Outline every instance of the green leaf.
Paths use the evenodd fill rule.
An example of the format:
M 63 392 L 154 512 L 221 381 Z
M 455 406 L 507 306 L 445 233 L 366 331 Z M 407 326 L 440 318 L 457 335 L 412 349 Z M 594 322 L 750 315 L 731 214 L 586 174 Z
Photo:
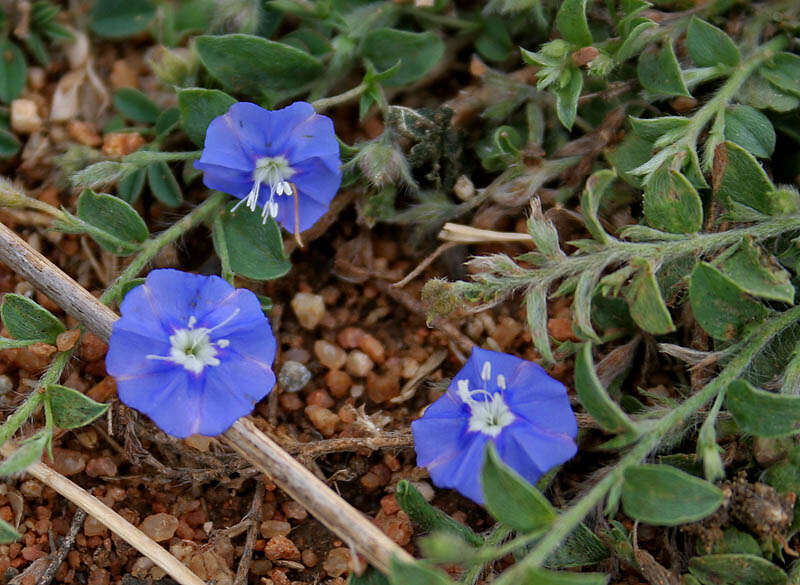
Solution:
M 583 85 L 583 76 L 580 70 L 573 66 L 566 70 L 570 75 L 568 83 L 555 89 L 556 101 L 556 112 L 559 120 L 566 129 L 571 130 L 577 115 L 578 104 Z
M 291 268 L 291 264 L 284 251 L 280 229 L 271 217 L 263 224 L 259 213 L 254 213 L 242 205 L 236 212 L 230 212 L 236 202 L 231 202 L 222 213 L 221 220 L 222 229 L 214 229 L 212 233 L 215 248 L 220 255 L 220 247 L 224 246 L 230 260 L 231 268 L 235 273 L 254 280 L 271 280 L 285 275 Z
M 168 165 L 165 161 L 159 161 L 149 165 L 147 168 L 148 182 L 152 193 L 160 202 L 170 207 L 178 207 L 183 201 L 183 195 L 177 181 Z
M 103 193 L 96 193 L 90 189 L 86 189 L 81 194 L 78 200 L 77 211 L 80 218 L 95 229 L 89 232 L 101 247 L 113 253 L 120 255 L 127 255 L 139 249 L 141 243 L 147 239 L 149 233 L 144 222 L 137 212 L 127 203 L 116 197 Z
M 652 334 L 659 335 L 675 331 L 675 327 L 672 320 L 655 278 L 652 265 L 649 260 L 644 262 L 639 262 L 641 266 L 624 293 L 630 309 L 631 316 L 636 324 L 642 329 Z
M 444 531 L 458 536 L 461 541 L 477 546 L 483 545 L 484 539 L 478 535 L 468 527 L 454 519 L 439 509 L 432 506 L 412 484 L 406 480 L 400 480 L 397 485 L 395 495 L 398 504 L 414 523 L 427 532 Z
M 759 70 L 760 74 L 771 83 L 780 90 L 796 97 L 800 97 L 800 56 L 786 52 L 781 52 L 776 55 Z
M 587 0 L 564 0 L 561 5 L 557 13 L 555 23 L 558 30 L 565 39 L 574 44 L 581 47 L 591 45 L 593 40 L 586 17 L 586 8 Z
M 583 566 L 597 564 L 609 558 L 610 552 L 604 543 L 584 524 L 580 523 L 545 561 L 544 566 L 551 569 Z
M 750 76 L 737 94 L 737 101 L 754 107 L 760 110 L 769 109 L 778 112 L 788 112 L 797 108 L 800 104 L 800 98 L 794 96 L 780 90 L 768 81 L 760 74 L 756 74 Z
M 323 65 L 318 59 L 299 49 L 277 42 L 246 34 L 231 34 L 220 36 L 201 36 L 196 38 L 194 46 L 200 60 L 213 77 L 220 81 L 227 90 L 257 97 L 262 96 L 271 91 L 297 90 L 318 78 L 323 72 Z
M 444 53 L 445 45 L 439 36 L 432 32 L 416 33 L 388 28 L 378 28 L 370 31 L 364 38 L 362 45 L 362 51 L 365 58 L 369 59 L 378 70 L 382 71 L 394 67 L 399 60 L 401 65 L 391 77 L 382 81 L 385 86 L 401 86 L 420 79 L 434 67 Z
M 692 273 L 689 286 L 689 295 L 694 316 L 703 329 L 717 340 L 732 340 L 737 338 L 748 324 L 757 323 L 765 318 L 768 311 L 762 304 L 747 296 L 741 287 L 715 267 L 706 262 L 698 262 Z
M 161 112 L 156 120 L 154 129 L 157 136 L 162 137 L 166 135 L 170 132 L 177 126 L 181 119 L 181 113 L 178 107 L 171 107 Z
M 392 585 L 456 585 L 445 573 L 417 561 L 409 563 L 400 560 L 394 555 L 390 561 L 390 572 L 389 579 Z
M 139 197 L 143 189 L 147 175 L 147 169 L 141 168 L 124 176 L 119 182 L 117 188 L 117 194 L 120 199 L 130 204 L 134 204 Z
M 773 126 L 769 119 L 757 110 L 749 106 L 740 104 L 727 107 L 724 114 L 725 126 L 724 134 L 725 139 L 740 145 L 756 157 L 767 158 L 771 156 L 775 148 L 776 136 Z
M 672 45 L 667 43 L 658 53 L 650 52 L 640 56 L 637 66 L 637 73 L 639 80 L 643 87 L 661 96 L 690 96 L 683 79 Z
M 511 37 L 506 26 L 505 20 L 496 16 L 489 16 L 483 20 L 483 27 L 480 34 L 475 41 L 475 48 L 481 56 L 490 61 L 497 62 L 504 62 L 509 56 L 514 47 Z
M 57 336 L 66 330 L 62 322 L 46 309 L 42 307 L 29 298 L 13 293 L 8 293 L 4 297 L 0 312 L 4 326 L 16 340 L 33 340 L 55 345 Z
M 600 203 L 605 193 L 617 177 L 616 173 L 607 169 L 603 169 L 592 174 L 586 181 L 586 186 L 581 194 L 581 207 L 586 224 L 586 228 L 595 240 L 604 244 L 609 241 L 608 235 L 600 223 L 600 219 L 597 216 L 597 212 L 600 208 Z
M 737 380 L 730 384 L 726 396 L 726 405 L 742 431 L 759 437 L 778 437 L 796 434 L 800 429 L 800 397 L 772 393 L 755 388 L 744 380 Z
M 733 254 L 724 260 L 720 267 L 721 271 L 738 285 L 744 291 L 754 296 L 794 304 L 795 289 L 790 280 L 792 276 L 774 258 L 771 254 L 766 253 L 750 238 L 746 238 Z
M 520 585 L 604 585 L 608 582 L 609 576 L 598 573 L 554 572 L 539 568 L 531 568 L 527 569 Z
M 659 230 L 674 233 L 694 233 L 702 229 L 703 213 L 702 201 L 697 191 L 687 178 L 679 172 L 668 168 L 665 164 L 653 173 L 645 187 L 643 198 L 644 214 L 649 225 Z
M 539 353 L 546 362 L 551 363 L 555 361 L 550 345 L 549 336 L 547 326 L 548 321 L 547 304 L 547 291 L 546 287 L 535 286 L 526 292 L 525 299 L 526 312 L 529 329 L 534 345 Z
M 91 30 L 101 36 L 115 38 L 130 36 L 147 28 L 155 16 L 156 8 L 152 0 L 96 0 L 91 10 L 89 23 Z
M 591 354 L 592 346 L 591 342 L 584 342 L 576 355 L 574 378 L 577 393 L 583 407 L 606 431 L 613 433 L 636 433 L 635 425 L 619 406 L 608 394 L 596 374 Z
M 23 442 L 13 454 L 0 464 L 0 477 L 6 476 L 21 472 L 40 459 L 46 444 L 52 435 L 42 430 L 32 437 Z
M 482 485 L 486 508 L 494 518 L 521 532 L 533 532 L 549 526 L 557 516 L 556 511 L 546 498 L 532 485 L 500 459 L 493 443 L 489 441 L 486 448 L 485 460 L 482 472 Z
M 0 101 L 8 103 L 17 98 L 20 94 L 25 84 L 27 67 L 23 53 L 16 44 L 6 40 L 0 44 Z
M 63 429 L 74 429 L 88 424 L 106 412 L 110 404 L 98 403 L 84 394 L 68 387 L 56 384 L 52 384 L 47 387 L 46 397 L 50 402 L 55 425 Z
M 0 350 L 11 349 L 26 347 L 33 344 L 38 342 L 38 340 L 31 339 L 25 340 L 18 340 L 0 337 Z
M 640 53 L 649 40 L 648 36 L 643 34 L 648 30 L 659 25 L 655 22 L 646 18 L 640 18 L 637 23 L 630 31 L 618 49 L 614 57 L 617 62 L 621 63 Z
M 666 117 L 650 118 L 646 119 L 634 117 L 629 117 L 630 124 L 634 132 L 640 137 L 649 142 L 655 142 L 664 135 L 679 136 L 686 128 L 690 122 L 690 118 L 675 116 L 664 116 Z
M 5 129 L 0 129 L 0 158 L 9 158 L 15 155 L 19 150 L 21 146 L 21 143 L 17 137 L 11 132 Z
M 346 585 L 391 585 L 388 577 L 370 565 L 369 565 L 361 575 L 356 575 L 355 572 L 351 572 Z
M 625 469 L 622 490 L 622 502 L 625 513 L 633 519 L 652 525 L 674 526 L 699 520 L 713 513 L 723 502 L 723 494 L 721 490 L 709 482 L 693 476 L 668 465 L 642 464 Z
M 7 544 L 15 541 L 23 537 L 22 535 L 15 530 L 11 525 L 4 521 L 0 519 L 0 544 Z
M 159 107 L 143 93 L 136 89 L 128 87 L 124 87 L 117 90 L 114 94 L 113 102 L 116 109 L 125 116 L 130 119 L 140 122 L 151 124 L 155 122 L 160 113 Z
M 796 203 L 778 196 L 775 187 L 761 166 L 752 155 L 739 145 L 726 141 L 716 150 L 714 164 L 715 192 L 726 204 L 730 201 L 741 203 L 768 215 L 779 215 L 797 212 Z
M 689 562 L 689 571 L 704 585 L 783 585 L 787 583 L 787 575 L 774 564 L 759 556 L 742 554 L 717 554 L 691 558 Z
M 623 142 L 608 154 L 609 161 L 613 166 L 617 174 L 627 183 L 638 188 L 642 188 L 643 180 L 640 176 L 631 174 L 630 171 L 642 165 L 650 160 L 653 149 L 653 144 L 634 133 L 628 133 Z
M 686 37 L 687 48 L 692 59 L 698 67 L 712 67 L 722 64 L 732 67 L 738 65 L 741 59 L 741 55 L 737 47 L 728 35 L 720 29 L 698 18 L 693 16 L 689 24 Z
M 226 113 L 236 100 L 227 94 L 218 90 L 199 88 L 189 88 L 178 91 L 178 102 L 181 114 L 181 119 L 184 130 L 191 140 L 198 146 L 203 146 L 207 127 L 213 119 Z

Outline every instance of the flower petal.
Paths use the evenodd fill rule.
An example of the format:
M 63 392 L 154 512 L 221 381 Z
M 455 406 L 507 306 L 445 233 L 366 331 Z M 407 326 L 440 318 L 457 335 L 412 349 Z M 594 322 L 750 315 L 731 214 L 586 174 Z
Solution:
M 214 164 L 201 163 L 197 161 L 194 166 L 198 169 L 203 171 L 203 182 L 206 187 L 224 192 L 235 196 L 241 198 L 247 195 L 251 190 L 253 185 L 252 172 L 247 173 L 234 169 L 227 168 Z
M 467 418 L 451 418 L 439 419 L 426 416 L 411 423 L 415 449 L 417 456 L 417 465 L 421 467 L 428 467 L 436 464 L 437 460 L 449 460 L 455 452 L 460 450 L 465 440 L 465 432 L 467 428 Z
M 291 164 L 297 164 L 311 158 L 320 158 L 333 171 L 337 171 L 340 165 L 340 148 L 336 136 L 332 120 L 325 116 L 315 115 L 305 120 L 292 130 L 290 138 L 287 142 L 287 157 Z
M 463 495 L 478 503 L 483 503 L 483 497 L 480 479 L 485 453 L 485 447 L 488 437 L 480 432 L 467 435 L 468 441 L 462 445 L 462 449 L 454 456 L 445 461 L 436 461 L 426 466 L 430 473 L 431 478 L 437 486 L 456 489 Z
M 518 421 L 506 427 L 496 439 L 496 444 L 499 456 L 502 460 L 526 479 L 533 483 L 544 473 L 573 457 L 577 451 L 577 446 L 573 440 L 565 435 L 549 435 L 540 433 L 524 421 Z
M 469 379 L 471 389 L 484 388 L 484 382 L 481 376 L 486 362 L 490 363 L 490 377 L 485 386 L 488 391 L 493 392 L 497 389 L 497 375 L 505 376 L 507 386 L 510 379 L 521 364 L 529 363 L 537 367 L 536 364 L 508 354 L 474 347 L 470 356 L 467 361 L 451 383 L 451 387 L 456 389 L 458 380 Z

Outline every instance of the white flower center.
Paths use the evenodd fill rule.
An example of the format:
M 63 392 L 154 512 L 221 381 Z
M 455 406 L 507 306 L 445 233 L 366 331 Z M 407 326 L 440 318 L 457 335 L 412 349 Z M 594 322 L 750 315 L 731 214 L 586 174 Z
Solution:
M 471 414 L 468 427 L 469 431 L 478 431 L 492 437 L 498 436 L 504 428 L 515 420 L 515 416 L 510 410 L 503 397 L 502 392 L 506 387 L 505 376 L 497 375 L 497 385 L 501 392 L 491 393 L 485 388 L 486 384 L 491 378 L 491 364 L 487 361 L 482 366 L 481 377 L 484 382 L 484 388 L 469 390 L 469 380 L 463 379 L 457 381 L 458 395 L 470 408 Z M 476 400 L 475 396 L 483 396 L 485 400 Z
M 264 223 L 268 215 L 275 219 L 278 213 L 278 206 L 274 196 L 292 195 L 294 191 L 292 185 L 288 180 L 295 174 L 295 170 L 290 166 L 288 160 L 282 156 L 274 157 L 263 157 L 256 160 L 255 166 L 252 177 L 254 182 L 252 189 L 232 210 L 237 209 L 244 202 L 251 211 L 255 211 L 258 201 L 262 184 L 266 184 L 270 191 L 270 197 L 263 207 L 262 218 Z
M 225 338 L 212 343 L 209 333 L 225 324 L 238 314 L 240 309 L 236 309 L 232 315 L 219 324 L 212 328 L 194 327 L 197 321 L 195 316 L 190 317 L 187 328 L 177 329 L 169 338 L 171 348 L 168 356 L 162 356 L 150 354 L 145 357 L 149 359 L 168 361 L 182 366 L 187 370 L 195 374 L 200 374 L 206 366 L 218 366 L 220 361 L 217 357 L 218 349 L 228 347 L 229 341 Z

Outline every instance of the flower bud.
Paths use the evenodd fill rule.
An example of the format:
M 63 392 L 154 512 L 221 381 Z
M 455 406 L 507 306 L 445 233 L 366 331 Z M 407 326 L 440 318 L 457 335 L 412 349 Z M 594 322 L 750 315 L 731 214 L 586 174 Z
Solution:
M 377 187 L 383 187 L 392 184 L 402 183 L 415 189 L 417 185 L 411 174 L 407 160 L 401 151 L 392 144 L 379 140 L 370 143 L 363 147 L 357 155 L 354 160 L 368 181 Z
M 154 48 L 146 58 L 155 75 L 164 83 L 182 87 L 192 85 L 191 80 L 198 68 L 198 60 L 194 53 L 184 48 L 177 48 L 171 49 L 161 46 Z

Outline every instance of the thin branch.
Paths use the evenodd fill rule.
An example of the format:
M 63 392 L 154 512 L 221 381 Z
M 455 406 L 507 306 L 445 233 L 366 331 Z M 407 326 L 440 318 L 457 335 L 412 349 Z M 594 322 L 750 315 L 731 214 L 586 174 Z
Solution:
M 533 241 L 530 235 L 516 232 L 501 232 L 497 231 L 480 229 L 465 225 L 458 224 L 447 222 L 438 235 L 439 239 L 451 242 L 464 243 L 485 243 L 489 242 L 512 243 L 525 243 L 532 244 Z
M 251 506 L 247 516 L 250 522 L 247 534 L 245 545 L 237 570 L 233 585 L 246 585 L 252 558 L 253 551 L 262 517 L 263 502 L 265 490 L 263 482 L 259 477 L 256 483 L 256 487 Z
M 61 565 L 65 560 L 75 541 L 78 532 L 82 526 L 87 514 L 81 507 L 76 509 L 70 528 L 59 549 L 54 555 L 50 564 L 39 580 L 36 585 L 48 585 L 52 581 Z
M 203 581 L 167 551 L 101 501 L 59 473 L 39 461 L 27 467 L 26 472 L 77 505 L 154 562 L 181 585 L 205 585 Z M 10 440 L 0 447 L 0 453 L 7 458 L 17 450 Z

